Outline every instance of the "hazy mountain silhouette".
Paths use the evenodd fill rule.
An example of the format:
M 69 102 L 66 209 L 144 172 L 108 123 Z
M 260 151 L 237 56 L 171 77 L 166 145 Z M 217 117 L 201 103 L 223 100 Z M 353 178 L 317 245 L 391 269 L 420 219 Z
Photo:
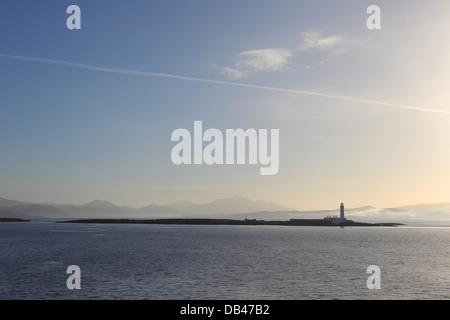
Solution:
M 181 212 L 187 214 L 196 214 L 201 215 L 212 214 L 210 215 L 219 214 L 248 213 L 262 211 L 288 211 L 294 209 L 284 206 L 280 205 L 274 202 L 270 202 L 259 200 L 254 201 L 240 196 L 234 196 L 233 198 L 219 199 L 213 201 L 209 203 L 203 204 L 191 204 L 190 206 L 186 206 Z
M 10 213 L 16 213 L 19 215 L 25 215 L 37 217 L 64 217 L 65 212 L 54 207 L 53 206 L 36 204 L 24 204 L 26 205 L 21 205 L 4 207 L 0 207 L 0 212 L 4 212 L 6 211 Z
M 168 205 L 157 205 L 153 204 L 137 209 L 125 206 L 118 206 L 110 202 L 102 200 L 95 200 L 84 205 L 58 204 L 31 204 L 26 202 L 11 200 L 0 198 L 0 212 L 8 212 L 8 217 L 13 217 L 14 213 L 17 217 L 25 215 L 46 218 L 134 218 L 176 217 L 191 216 L 199 216 L 223 214 L 230 214 L 252 212 L 264 210 L 268 211 L 291 210 L 290 208 L 271 202 L 258 200 L 254 201 L 240 196 L 236 196 L 232 198 L 215 200 L 209 203 L 201 204 L 196 204 L 186 201 L 181 201 L 177 203 Z
M 108 201 L 96 200 L 83 205 L 59 204 L 38 204 L 0 198 L 0 217 L 29 219 L 30 218 L 178 218 L 190 218 L 195 217 L 204 218 L 208 217 L 219 218 L 271 220 L 308 219 L 320 219 L 328 215 L 338 215 L 339 208 L 331 210 L 299 211 L 273 202 L 258 200 L 251 200 L 241 196 L 235 196 L 231 198 L 219 199 L 207 203 L 197 204 L 186 201 L 182 201 L 167 205 L 161 205 L 151 204 L 138 209 L 125 206 L 118 206 Z M 354 208 L 346 208 L 346 217 L 360 221 L 419 219 L 450 219 L 450 203 L 435 203 L 431 204 L 420 204 L 390 208 L 377 208 L 369 206 Z
M 179 216 L 180 212 L 177 210 L 168 206 L 161 206 L 152 204 L 145 207 L 136 210 L 140 215 L 145 216 L 156 216 L 154 215 L 163 216 Z
M 3 198 L 0 197 L 0 207 L 10 207 L 14 206 L 23 205 L 29 204 L 30 203 L 20 201 L 12 200 L 10 200 Z
M 180 201 L 174 204 L 172 204 L 166 205 L 166 206 L 174 209 L 179 212 L 185 212 L 189 207 L 193 205 L 194 204 L 188 201 Z
M 113 209 L 114 210 L 120 208 L 120 207 L 110 202 L 102 200 L 95 200 L 93 201 L 88 203 L 82 206 L 88 208 L 109 209 Z M 126 206 L 125 208 L 127 208 Z
M 75 218 L 93 218 L 112 217 L 116 218 L 123 217 L 127 217 L 133 213 L 134 209 L 130 207 L 122 206 L 118 206 L 110 202 L 102 200 L 96 200 L 80 206 L 74 205 L 66 205 L 59 208 L 66 213 L 66 217 Z

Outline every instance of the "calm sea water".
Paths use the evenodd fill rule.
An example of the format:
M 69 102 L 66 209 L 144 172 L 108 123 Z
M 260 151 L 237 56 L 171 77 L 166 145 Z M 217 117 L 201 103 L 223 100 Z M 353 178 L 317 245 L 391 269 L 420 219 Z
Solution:
M 199 226 L 143 225 L 58 224 L 53 222 L 0 223 L 0 299 L 232 299 L 272 299 L 276 300 L 333 299 L 450 299 L 450 227 L 375 227 L 353 228 L 258 226 Z M 369 265 L 378 265 L 381 270 L 381 290 L 368 290 L 366 283 L 368 276 L 366 270 Z M 70 264 L 81 268 L 81 290 L 68 290 L 66 284 L 69 275 L 65 271 Z

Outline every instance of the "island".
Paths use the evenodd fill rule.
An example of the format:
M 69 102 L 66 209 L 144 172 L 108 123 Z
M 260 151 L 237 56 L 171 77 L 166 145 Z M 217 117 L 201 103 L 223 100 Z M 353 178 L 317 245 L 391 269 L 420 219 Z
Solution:
M 307 226 L 348 227 L 357 226 L 362 227 L 366 226 L 371 227 L 375 226 L 394 227 L 404 224 L 398 223 L 369 223 L 357 222 L 350 220 L 338 224 L 321 219 L 292 219 L 288 221 L 270 221 L 251 219 L 240 220 L 226 219 L 181 218 L 174 218 L 172 219 L 153 219 L 149 220 L 139 219 L 84 219 L 61 221 L 57 223 L 80 223 L 103 224 L 156 224 L 179 225 L 252 225 L 259 226 L 263 225 L 296 226 Z
M 370 226 L 382 226 L 393 227 L 403 225 L 400 223 L 365 223 L 352 221 L 345 218 L 344 205 L 342 202 L 340 208 L 340 216 L 328 216 L 322 219 L 291 219 L 288 221 L 270 221 L 251 219 L 240 220 L 226 219 L 202 218 L 183 218 L 161 219 L 146 220 L 142 219 L 83 219 L 64 221 L 60 221 L 60 223 L 82 223 L 105 224 L 155 224 L 178 225 L 263 225 L 296 226 L 318 226 L 333 227 L 337 226 L 342 227 L 361 226 L 359 227 Z
M 27 220 L 16 218 L 0 218 L 0 222 L 28 222 L 31 220 Z

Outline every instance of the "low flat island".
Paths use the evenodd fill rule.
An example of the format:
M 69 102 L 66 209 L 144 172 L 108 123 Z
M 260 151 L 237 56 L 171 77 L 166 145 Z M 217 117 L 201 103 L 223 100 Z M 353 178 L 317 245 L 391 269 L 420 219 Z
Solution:
M 16 218 L 0 218 L 0 222 L 29 222 L 29 220 L 20 219 Z
M 355 222 L 351 220 L 348 220 L 339 224 L 334 223 L 330 221 L 325 221 L 321 219 L 292 219 L 288 221 L 270 221 L 251 219 L 240 220 L 226 219 L 208 219 L 196 218 L 184 219 L 181 218 L 177 219 L 154 219 L 150 220 L 130 219 L 82 219 L 65 221 L 61 221 L 58 223 L 80 223 L 103 224 L 160 224 L 183 225 L 269 225 L 292 226 L 327 226 L 334 227 L 367 226 L 371 227 L 376 226 L 381 226 L 396 227 L 394 226 L 404 225 L 400 223 L 369 223 Z

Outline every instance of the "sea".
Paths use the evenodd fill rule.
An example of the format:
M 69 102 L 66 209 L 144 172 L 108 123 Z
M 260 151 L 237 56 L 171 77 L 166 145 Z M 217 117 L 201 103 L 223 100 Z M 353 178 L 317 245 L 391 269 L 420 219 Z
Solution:
M 218 300 L 371 300 L 450 299 L 450 226 L 435 226 L 407 225 L 396 227 L 318 227 L 296 226 L 205 226 L 183 225 L 109 224 L 65 224 L 52 221 L 33 221 L 14 223 L 0 223 L 0 300 L 9 300 Z M 72 275 L 68 266 L 78 266 L 80 289 L 68 289 L 68 280 Z M 369 282 L 378 283 L 379 289 L 367 284 L 372 272 L 368 273 L 368 266 L 379 266 L 378 278 Z

